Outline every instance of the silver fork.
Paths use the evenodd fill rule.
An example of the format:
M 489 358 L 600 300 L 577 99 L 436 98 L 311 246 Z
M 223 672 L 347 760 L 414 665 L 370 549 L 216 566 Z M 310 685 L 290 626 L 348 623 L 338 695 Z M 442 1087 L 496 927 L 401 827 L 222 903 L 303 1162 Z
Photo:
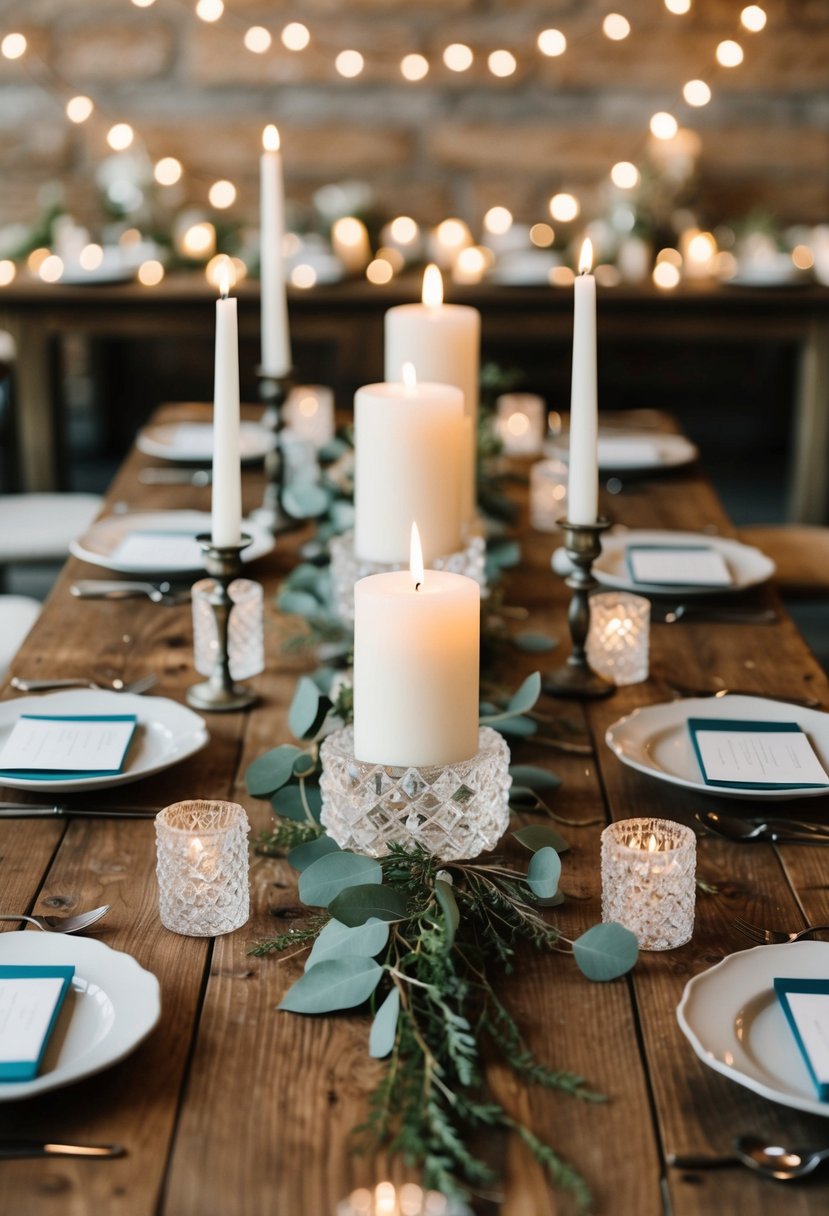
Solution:
M 95 909 L 69 917 L 64 916 L 11 914 L 0 914 L 0 921 L 25 921 L 35 925 L 45 932 L 60 933 L 76 933 L 82 931 L 95 923 L 108 913 L 111 905 L 104 905 Z
M 734 927 L 750 940 L 760 945 L 775 944 L 785 944 L 807 939 L 815 933 L 822 931 L 829 931 L 829 925 L 812 925 L 798 931 L 790 932 L 765 928 L 736 917 L 733 921 Z
M 12 687 L 18 691 L 31 693 L 68 688 L 86 688 L 124 693 L 140 694 L 154 686 L 158 679 L 157 674 L 151 673 L 127 683 L 117 677 L 108 685 L 80 678 L 48 679 L 37 679 L 29 680 L 14 676 L 10 682 Z

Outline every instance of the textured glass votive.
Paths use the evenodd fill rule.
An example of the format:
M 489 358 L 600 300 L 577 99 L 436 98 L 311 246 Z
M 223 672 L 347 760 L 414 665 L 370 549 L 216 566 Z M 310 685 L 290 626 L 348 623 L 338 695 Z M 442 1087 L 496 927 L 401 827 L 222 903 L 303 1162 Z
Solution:
M 245 680 L 264 671 L 263 600 L 263 588 L 259 583 L 246 579 L 237 579 L 230 583 L 228 590 L 233 603 L 229 621 L 229 637 L 228 642 L 230 674 L 233 680 Z M 198 581 L 192 588 L 192 607 L 195 669 L 201 674 L 210 676 L 213 671 L 219 646 L 216 619 L 209 599 L 217 584 L 210 578 Z
M 328 736 L 320 746 L 322 807 L 321 822 L 340 847 L 375 856 L 385 855 L 391 842 L 411 846 L 414 842 L 442 860 L 469 859 L 495 846 L 509 824 L 509 750 L 502 736 L 490 727 L 479 728 L 479 751 L 473 758 L 450 765 L 424 768 L 387 766 L 361 762 L 353 756 L 353 730 L 349 727 Z
M 649 645 L 650 603 L 647 599 L 631 593 L 612 591 L 590 596 L 590 626 L 586 646 L 587 658 L 593 670 L 619 686 L 637 683 L 647 679 L 649 672 Z
M 559 521 L 566 516 L 567 502 L 568 467 L 566 463 L 558 459 L 547 459 L 536 462 L 532 467 L 530 473 L 530 521 L 533 528 L 540 531 L 554 531 L 558 529 Z
M 332 538 L 329 544 L 331 563 L 334 609 L 338 617 L 347 624 L 354 621 L 354 585 L 359 579 L 372 574 L 408 569 L 408 558 L 398 563 L 385 563 L 359 558 L 355 551 L 353 530 Z M 478 582 L 483 591 L 486 587 L 485 561 L 486 557 L 486 542 L 483 534 L 471 533 L 461 551 L 429 561 L 431 569 L 466 575 Z
M 674 949 L 690 940 L 694 924 L 696 837 L 690 828 L 672 821 L 653 818 L 620 820 L 604 829 L 601 840 L 602 920 L 619 922 L 635 934 L 640 948 L 648 950 Z
M 510 393 L 498 397 L 496 403 L 497 432 L 506 453 L 518 455 L 531 455 L 541 452 L 546 426 L 546 406 L 542 398 L 536 395 L 527 393 Z
M 419 1185 L 408 1183 L 396 1188 L 391 1182 L 381 1182 L 371 1189 L 361 1188 L 354 1191 L 337 1205 L 336 1216 L 472 1216 L 471 1210 L 459 1199 L 451 1199 L 437 1191 L 424 1191 Z
M 248 846 L 249 823 L 244 809 L 236 804 L 219 801 L 194 800 L 174 804 L 162 810 L 156 818 L 157 866 L 160 918 L 165 927 L 180 935 L 211 936 L 230 932 L 245 924 L 249 917 Z
M 298 437 L 309 440 L 318 448 L 326 444 L 334 437 L 335 423 L 333 390 L 329 387 L 317 385 L 298 385 L 291 390 L 284 407 L 284 421 Z

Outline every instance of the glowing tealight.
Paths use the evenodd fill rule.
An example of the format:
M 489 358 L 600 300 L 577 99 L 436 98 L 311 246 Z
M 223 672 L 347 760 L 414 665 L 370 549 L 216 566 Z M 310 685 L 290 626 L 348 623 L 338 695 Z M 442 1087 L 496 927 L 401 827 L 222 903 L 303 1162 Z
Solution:
M 471 246 L 461 251 L 455 264 L 453 275 L 457 282 L 476 283 L 480 282 L 486 270 L 491 263 L 492 255 L 491 251 L 477 246 Z
M 797 269 L 804 270 L 811 269 L 814 265 L 815 260 L 813 250 L 807 245 L 803 244 L 799 244 L 791 251 L 791 258 L 794 265 Z
M 576 197 L 568 193 L 561 192 L 554 195 L 549 202 L 549 208 L 552 218 L 559 222 L 571 222 L 580 214 L 580 203 Z
M 402 74 L 405 79 L 411 82 L 416 82 L 421 80 L 429 73 L 429 64 L 427 59 L 421 54 L 413 53 L 405 56 L 401 62 L 400 69 Z
M 667 112 L 657 112 L 651 117 L 649 125 L 651 133 L 658 139 L 663 140 L 669 140 L 674 138 L 678 131 L 678 123 L 674 116 Z
M 467 70 L 471 67 L 474 58 L 472 50 L 466 44 L 454 43 L 446 47 L 442 56 L 444 64 L 450 70 L 459 73 Z
M 405 265 L 405 259 L 400 250 L 394 247 L 387 247 L 383 246 L 378 249 L 376 253 L 376 257 L 385 261 L 390 265 L 394 273 L 401 271 Z
M 392 280 L 394 273 L 394 269 L 391 263 L 383 257 L 377 257 L 371 261 L 367 267 L 365 272 L 367 280 L 375 285 L 384 285 Z
M 104 253 L 103 249 L 99 244 L 91 243 L 85 246 L 80 252 L 78 256 L 79 265 L 86 271 L 95 271 L 102 265 Z
M 630 23 L 623 15 L 616 13 L 610 13 L 604 18 L 602 26 L 603 32 L 608 39 L 615 41 L 619 41 L 623 40 L 629 36 L 631 29 Z
M 483 218 L 483 224 L 486 231 L 494 235 L 504 235 L 509 231 L 513 223 L 513 215 L 506 207 L 500 206 L 496 206 L 489 209 L 485 214 Z
M 437 238 L 440 244 L 451 249 L 459 249 L 471 243 L 471 237 L 467 225 L 461 220 L 454 218 L 449 218 L 439 224 L 436 231 Z
M 183 253 L 187 256 L 193 258 L 200 258 L 208 256 L 215 249 L 216 234 L 214 226 L 207 222 L 201 222 L 190 226 L 185 232 L 181 244 Z
M 355 50 L 350 49 L 341 51 L 335 59 L 335 68 L 340 75 L 346 78 L 354 78 L 360 75 L 364 68 L 364 58 L 361 53 Z
M 141 8 L 147 8 L 152 6 L 155 2 L 155 0 L 132 0 L 133 6 Z
M 556 266 L 551 269 L 548 276 L 550 284 L 557 287 L 570 287 L 574 284 L 575 274 L 571 267 L 565 266 Z
M 41 263 L 38 270 L 39 275 L 42 280 L 47 283 L 54 283 L 59 281 L 63 273 L 64 268 L 64 264 L 61 258 L 57 255 L 53 254 L 49 254 Z
M 219 180 L 211 186 L 208 194 L 209 202 L 214 208 L 219 210 L 228 208 L 232 206 L 236 200 L 237 196 L 237 191 L 235 185 L 231 182 L 227 180 Z
M 678 268 L 682 266 L 682 256 L 678 249 L 667 247 L 660 250 L 657 254 L 655 260 L 656 264 L 667 263 Z
M 557 57 L 563 54 L 567 47 L 567 41 L 565 36 L 560 30 L 553 28 L 549 28 L 540 32 L 537 39 L 537 45 L 542 54 L 548 57 Z
M 689 259 L 700 264 L 708 263 L 716 253 L 716 243 L 712 233 L 700 232 L 691 238 L 687 247 L 687 252 Z
M 7 60 L 15 60 L 20 58 L 25 54 L 27 47 L 27 40 L 22 33 L 14 32 L 6 35 L 0 43 L 0 52 Z
M 107 134 L 107 142 L 114 151 L 123 151 L 130 147 L 134 139 L 134 132 L 131 126 L 126 123 L 116 123 L 110 129 Z
M 508 51 L 503 49 L 499 49 L 492 52 L 488 57 L 487 62 L 490 72 L 495 76 L 499 78 L 505 78 L 510 76 L 517 70 L 517 61 L 514 55 Z
M 138 281 L 144 286 L 152 287 L 157 285 L 163 280 L 165 273 L 162 263 L 154 259 L 149 259 L 141 264 L 137 273 Z
M 744 28 L 750 32 L 759 32 L 764 28 L 767 22 L 767 14 L 759 5 L 749 5 L 743 9 L 740 15 L 740 21 Z
M 0 262 L 0 287 L 8 286 L 13 281 L 16 276 L 16 267 L 14 262 L 8 259 L 2 259 Z
M 709 103 L 712 95 L 711 90 L 707 83 L 699 79 L 695 79 L 687 82 L 683 87 L 683 97 L 688 104 L 696 107 L 700 107 Z
M 633 163 L 625 161 L 619 161 L 612 167 L 610 176 L 614 185 L 621 189 L 633 189 L 639 184 L 640 178 L 640 174 L 637 168 Z
M 33 273 L 38 273 L 42 264 L 50 254 L 50 249 L 43 247 L 38 247 L 30 252 L 27 258 L 27 267 Z
M 72 122 L 76 124 L 80 124 L 86 121 L 91 115 L 94 109 L 94 105 L 91 99 L 84 95 L 76 95 L 68 100 L 66 104 L 65 110 L 67 118 Z
M 308 264 L 302 263 L 295 266 L 292 270 L 290 276 L 291 284 L 295 287 L 301 289 L 308 289 L 314 286 L 317 281 L 317 272 L 314 267 Z
M 690 11 L 691 5 L 691 0 L 664 0 L 665 6 L 668 11 L 675 15 L 685 15 Z
M 350 246 L 356 246 L 362 243 L 366 228 L 358 218 L 348 216 L 336 220 L 332 228 L 332 234 L 337 241 Z
M 416 241 L 419 235 L 419 227 L 415 220 L 407 216 L 399 216 L 392 221 L 390 227 L 390 233 L 391 237 L 397 244 L 404 245 L 408 245 Z
M 724 67 L 729 68 L 739 66 L 743 61 L 744 57 L 744 53 L 741 46 L 736 41 L 727 39 L 720 42 L 717 47 L 715 53 L 717 61 Z
M 555 237 L 555 232 L 551 225 L 544 222 L 538 222 L 531 226 L 529 234 L 532 244 L 540 248 L 548 248 L 554 243 Z
M 139 229 L 132 227 L 124 230 L 119 237 L 119 242 L 122 247 L 126 248 L 133 247 L 139 244 L 142 239 L 142 235 Z
M 668 262 L 660 262 L 653 268 L 652 277 L 655 286 L 661 289 L 668 290 L 675 288 L 679 284 L 680 278 L 680 273 L 679 268 Z
M 207 23 L 212 23 L 218 21 L 224 13 L 224 5 L 223 0 L 198 0 L 195 9 L 196 15 L 203 21 Z
M 157 162 L 154 169 L 154 175 L 155 179 L 160 185 L 169 186 L 176 184 L 182 177 L 183 168 L 180 162 L 174 157 L 164 157 Z
M 259 54 L 263 54 L 269 50 L 273 41 L 271 33 L 264 27 L 260 26 L 252 26 L 246 30 L 243 41 L 245 48 L 252 53 Z

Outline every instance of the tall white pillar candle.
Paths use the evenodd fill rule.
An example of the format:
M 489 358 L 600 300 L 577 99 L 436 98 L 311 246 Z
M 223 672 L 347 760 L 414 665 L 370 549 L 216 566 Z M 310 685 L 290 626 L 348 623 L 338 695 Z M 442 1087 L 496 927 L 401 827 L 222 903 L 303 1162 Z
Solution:
M 478 746 L 480 585 L 466 576 L 445 572 L 411 570 L 368 576 L 355 584 L 354 701 L 354 749 L 357 760 L 385 765 L 425 767 L 455 763 L 475 756 Z
M 470 524 L 476 516 L 476 493 L 475 474 L 479 393 L 480 339 L 480 312 L 469 306 L 444 304 L 442 279 L 437 266 L 428 266 L 424 275 L 422 303 L 393 307 L 385 315 L 385 377 L 387 381 L 400 380 L 403 363 L 410 362 L 414 365 L 418 379 L 454 385 L 463 391 L 465 419 L 461 478 L 463 523 Z
M 579 525 L 596 523 L 598 512 L 598 470 L 597 447 L 598 426 L 597 401 L 596 304 L 596 285 L 594 276 L 590 272 L 593 254 L 591 242 L 586 240 L 582 248 L 578 274 L 574 283 L 574 322 L 571 393 L 568 505 L 568 520 Z
M 282 247 L 284 232 L 284 195 L 282 162 L 279 133 L 275 125 L 269 124 L 263 132 L 263 151 L 260 161 L 260 282 L 261 304 L 261 364 L 263 373 L 275 377 L 285 376 L 291 368 L 291 356 Z
M 241 470 L 239 426 L 240 407 L 237 313 L 237 300 L 228 296 L 230 281 L 229 268 L 224 266 L 220 285 L 221 295 L 216 304 L 215 366 L 213 424 L 212 505 L 212 539 L 215 546 L 235 545 L 239 543 L 241 522 Z
M 358 558 L 377 562 L 404 563 L 408 559 L 411 524 L 417 520 L 427 545 L 427 560 L 457 552 L 463 547 L 461 517 L 461 450 L 464 422 L 461 390 L 446 384 L 420 383 L 382 383 L 361 387 L 355 396 L 355 550 Z

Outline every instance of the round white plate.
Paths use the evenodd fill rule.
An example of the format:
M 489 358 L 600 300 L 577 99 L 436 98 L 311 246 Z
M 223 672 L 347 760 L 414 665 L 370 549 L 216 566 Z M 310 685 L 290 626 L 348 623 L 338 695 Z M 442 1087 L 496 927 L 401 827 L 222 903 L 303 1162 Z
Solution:
M 170 767 L 200 750 L 210 740 L 205 721 L 190 709 L 166 698 L 112 692 L 107 690 L 72 689 L 0 702 L 0 747 L 2 747 L 20 715 L 25 713 L 46 715 L 135 714 L 137 719 L 135 732 L 128 751 L 123 772 L 113 775 L 67 777 L 37 779 L 9 776 L 0 777 L 0 785 L 43 793 L 84 791 L 112 787 L 133 782 Z
M 604 586 L 638 592 L 646 595 L 678 597 L 733 593 L 761 584 L 774 575 L 775 563 L 758 549 L 732 539 L 701 533 L 669 531 L 629 530 L 604 536 L 601 541 L 602 551 L 592 568 L 593 575 Z M 628 547 L 637 545 L 688 546 L 705 546 L 720 552 L 734 580 L 729 586 L 713 588 L 709 586 L 650 584 L 633 582 L 627 565 L 626 552 Z
M 708 1066 L 768 1099 L 808 1113 L 829 1117 L 829 1103 L 820 1101 L 773 988 L 774 978 L 825 979 L 829 971 L 829 942 L 807 941 L 782 945 L 757 947 L 733 954 L 688 982 L 677 1010 L 678 1023 L 698 1056 Z
M 141 430 L 136 439 L 136 446 L 142 453 L 160 459 L 184 463 L 209 463 L 213 454 L 213 423 L 193 422 L 152 425 Z M 276 446 L 274 433 L 258 423 L 242 421 L 240 425 L 240 454 L 242 462 L 251 462 L 263 459 Z
M 75 974 L 47 1049 L 40 1075 L 31 1081 L 0 1083 L 0 1101 L 17 1100 L 63 1086 L 109 1067 L 124 1058 L 152 1031 L 160 1017 L 160 986 L 155 976 L 141 967 L 129 954 L 115 951 L 94 938 L 42 933 L 38 932 L 5 932 L 0 935 L 0 965 L 75 965 Z
M 597 447 L 599 468 L 603 472 L 644 472 L 681 467 L 695 461 L 699 454 L 698 448 L 684 435 L 658 432 L 651 430 L 626 430 L 622 432 L 603 432 L 600 428 Z M 569 456 L 568 442 L 566 436 L 552 444 L 554 456 L 567 461 Z
M 108 516 L 93 523 L 85 533 L 70 543 L 70 550 L 73 555 L 91 564 L 117 572 L 138 575 L 193 575 L 204 573 L 204 555 L 195 539 L 197 534 L 211 532 L 211 513 L 191 511 L 163 511 L 159 512 L 139 512 Z M 121 556 L 121 550 L 126 540 L 134 533 L 169 533 L 176 538 L 189 537 L 185 545 L 177 546 L 177 556 L 174 560 L 152 550 L 139 556 Z M 252 538 L 252 543 L 241 555 L 244 563 L 253 561 L 270 552 L 276 542 L 268 529 L 252 520 L 243 519 L 242 530 Z
M 828 789 L 810 788 L 775 790 L 724 788 L 706 785 L 701 775 L 687 726 L 688 717 L 794 722 L 807 734 L 825 769 L 829 772 L 829 714 L 819 711 L 761 697 L 738 695 L 727 695 L 719 697 L 688 698 L 640 708 L 611 725 L 606 731 L 605 742 L 623 763 L 645 774 L 679 786 L 720 797 L 748 799 L 752 801 L 777 801 L 828 795 Z

